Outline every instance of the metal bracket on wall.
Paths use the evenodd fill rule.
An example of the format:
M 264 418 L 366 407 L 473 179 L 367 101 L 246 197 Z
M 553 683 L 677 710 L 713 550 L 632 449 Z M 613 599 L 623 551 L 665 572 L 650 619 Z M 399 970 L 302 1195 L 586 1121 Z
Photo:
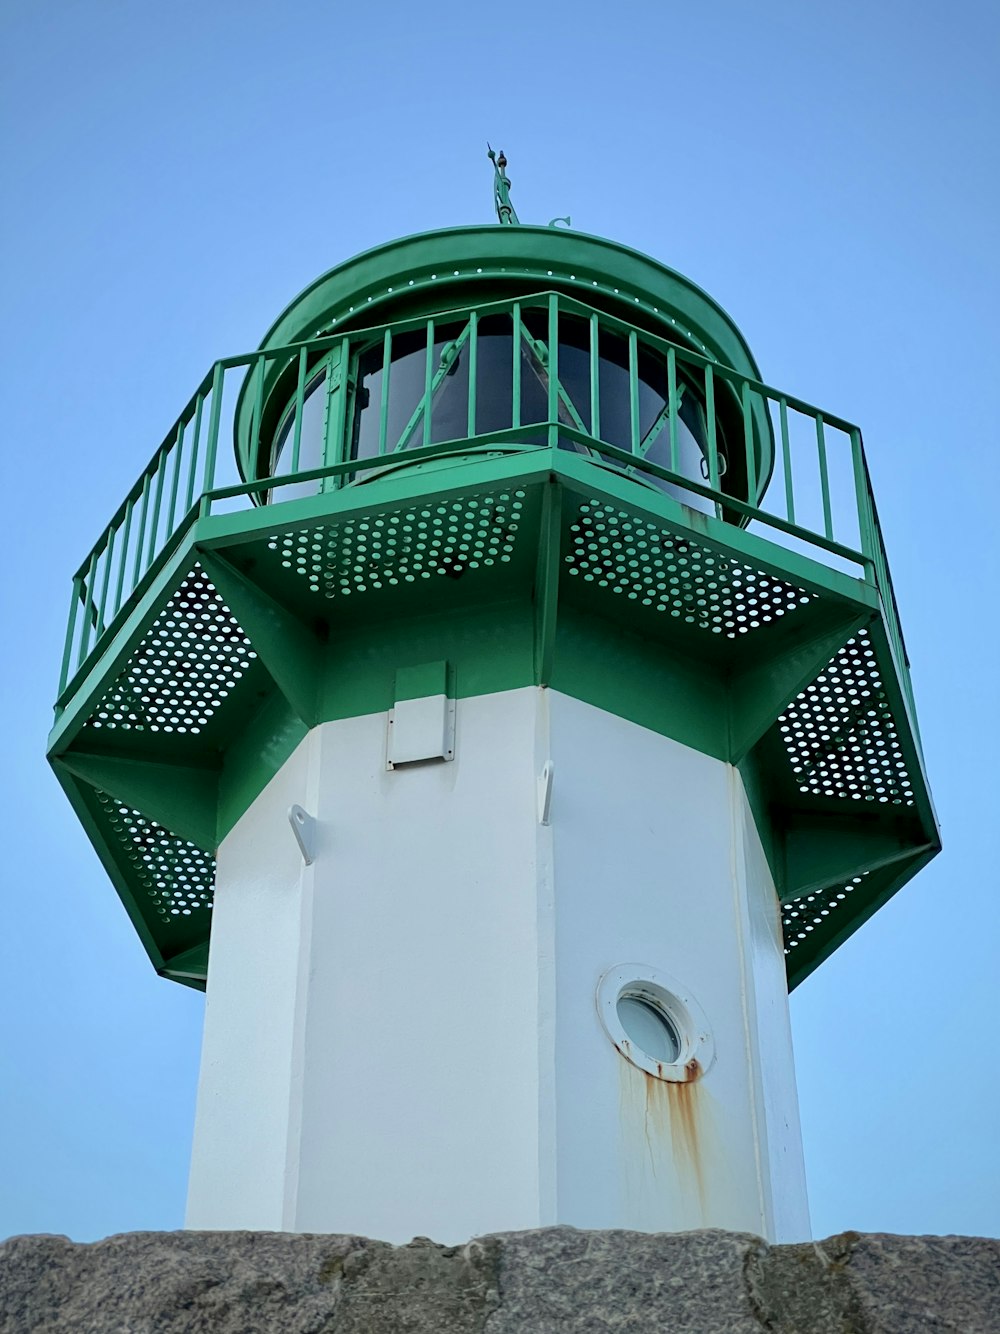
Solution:
M 554 765 L 551 760 L 545 763 L 537 780 L 538 818 L 540 824 L 547 827 L 550 823 L 550 819 Z
M 288 811 L 288 819 L 303 859 L 305 866 L 311 865 L 315 858 L 316 828 L 316 819 L 310 815 L 298 804 L 293 804 Z

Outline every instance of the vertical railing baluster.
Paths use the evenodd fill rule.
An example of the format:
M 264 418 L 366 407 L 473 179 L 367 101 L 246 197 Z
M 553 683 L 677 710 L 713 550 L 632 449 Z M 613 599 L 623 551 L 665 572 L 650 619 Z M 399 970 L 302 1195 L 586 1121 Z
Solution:
M 171 486 L 167 524 L 166 538 L 168 539 L 173 533 L 176 520 L 176 505 L 183 457 L 185 434 L 185 426 L 183 416 L 178 424 L 177 433 L 173 452 L 174 456 L 174 467 Z
M 325 443 L 324 458 L 328 463 L 331 459 L 335 462 L 346 461 L 348 450 L 345 443 L 347 428 L 347 416 L 351 346 L 349 338 L 345 336 L 340 342 L 339 367 L 340 379 L 338 388 L 332 396 L 332 416 L 327 425 L 327 435 Z
M 262 430 L 262 415 L 266 369 L 266 355 L 261 355 L 257 360 L 255 367 L 256 375 L 255 397 L 251 421 L 250 440 L 250 445 L 255 458 L 260 460 L 261 456 Z
M 114 554 L 117 529 L 112 527 L 109 532 L 104 554 L 104 568 L 101 591 L 96 613 L 96 633 L 99 637 L 105 629 L 110 618 L 106 618 L 107 599 L 110 583 L 111 572 Z
M 159 526 L 160 512 L 166 472 L 166 459 L 162 454 L 158 462 L 155 485 L 153 489 L 154 494 L 152 520 L 149 533 L 146 564 L 150 566 L 157 552 L 157 539 Z
M 860 548 L 865 560 L 865 577 L 867 582 L 871 583 L 875 582 L 875 561 L 876 545 L 874 531 L 873 515 L 870 503 L 867 475 L 860 432 L 856 427 L 850 430 L 853 469 L 858 519 Z
M 744 379 L 741 388 L 741 397 L 747 484 L 747 496 L 750 504 L 757 506 L 757 474 L 752 412 L 749 383 Z
M 141 497 L 140 521 L 136 540 L 130 592 L 137 586 L 143 567 L 142 563 L 143 549 L 146 538 L 146 524 L 148 512 L 151 478 L 148 472 L 144 476 Z
M 93 596 L 98 556 L 96 548 L 91 557 L 86 578 L 86 593 L 85 597 L 79 657 L 80 665 L 86 660 L 90 638 L 91 622 L 93 611 Z
M 117 613 L 122 604 L 132 520 L 134 509 L 134 501 L 128 500 L 126 507 L 125 520 L 119 565 L 118 576 L 116 584 L 113 616 Z
M 554 292 L 548 296 L 548 315 L 547 330 L 548 352 L 548 380 L 547 411 L 548 421 L 547 440 L 549 448 L 556 449 L 559 443 L 559 330 L 558 297 Z
M 823 418 L 822 413 L 817 413 L 816 420 L 817 446 L 818 450 L 823 508 L 825 536 L 832 541 L 834 535 L 833 528 L 832 514 L 828 467 Z
M 782 395 L 779 399 L 779 420 L 786 504 L 786 517 L 790 523 L 795 523 L 794 489 L 790 448 L 786 398 Z
M 521 307 L 519 301 L 513 304 L 512 323 L 512 427 L 517 428 L 521 423 L 521 348 L 522 334 Z
M 705 389 L 706 423 L 708 457 L 709 481 L 711 487 L 716 491 L 719 487 L 719 476 L 718 469 L 716 415 L 714 383 L 714 372 L 712 364 L 708 363 L 705 367 Z
M 638 458 L 640 450 L 640 422 L 638 364 L 638 338 L 636 330 L 630 330 L 628 338 L 629 408 L 630 422 L 630 452 Z
M 430 445 L 432 436 L 431 404 L 432 388 L 434 372 L 433 362 L 435 327 L 434 319 L 430 319 L 427 324 L 427 347 L 425 365 L 424 405 L 424 416 L 422 441 L 424 446 Z
M 677 427 L 677 414 L 678 410 L 676 368 L 676 350 L 671 346 L 667 353 L 668 405 L 669 455 L 669 468 L 675 473 L 679 471 Z
M 224 369 L 220 361 L 214 365 L 211 391 L 211 405 L 202 484 L 202 493 L 199 506 L 200 514 L 204 516 L 210 512 L 210 502 L 207 498 L 214 485 L 214 481 L 219 431 L 221 419 Z
M 590 425 L 591 435 L 596 439 L 601 439 L 600 401 L 599 323 L 597 313 L 592 313 L 590 317 L 590 330 L 589 363 L 591 420 Z
M 476 434 L 477 404 L 478 329 L 478 315 L 476 311 L 471 311 L 469 325 L 468 398 L 467 425 L 467 436 L 472 439 Z
M 296 389 L 293 411 L 293 440 L 288 472 L 294 475 L 299 469 L 305 393 L 308 353 L 308 349 L 304 346 L 300 349 L 298 357 Z M 278 459 L 268 462 L 268 469 L 274 476 L 278 466 Z
M 73 660 L 73 650 L 77 616 L 82 597 L 82 576 L 78 573 L 73 579 L 70 611 L 60 672 L 59 683 L 57 695 L 61 696 L 67 685 Z M 72 668 L 79 666 L 79 658 Z
M 188 473 L 184 511 L 186 515 L 190 510 L 194 501 L 194 491 L 201 440 L 201 426 L 204 401 L 204 395 L 199 392 L 196 398 L 194 421 L 194 433 L 193 437 L 191 455 L 188 465 Z
M 378 437 L 378 453 L 381 457 L 386 453 L 389 403 L 389 385 L 390 377 L 392 337 L 391 328 L 386 328 L 383 341 L 383 354 L 382 375 Z

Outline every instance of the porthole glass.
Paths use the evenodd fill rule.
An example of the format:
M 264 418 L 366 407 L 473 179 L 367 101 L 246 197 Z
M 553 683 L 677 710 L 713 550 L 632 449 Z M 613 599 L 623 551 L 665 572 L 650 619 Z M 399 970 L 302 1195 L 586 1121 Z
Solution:
M 680 1058 L 681 1042 L 676 1026 L 664 1008 L 651 998 L 633 993 L 625 992 L 618 999 L 616 1007 L 618 1018 L 629 1039 L 637 1048 L 655 1061 L 665 1063 L 674 1063 Z

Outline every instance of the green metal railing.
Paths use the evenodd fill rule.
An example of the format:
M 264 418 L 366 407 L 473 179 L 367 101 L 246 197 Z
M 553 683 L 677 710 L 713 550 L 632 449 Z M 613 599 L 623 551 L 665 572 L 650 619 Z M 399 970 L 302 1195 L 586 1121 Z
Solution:
M 908 664 L 860 431 L 854 424 L 561 294 L 541 293 L 514 301 L 496 302 L 219 360 L 202 381 L 75 574 L 57 703 L 64 705 L 78 676 L 197 519 L 229 506 L 282 505 L 290 487 L 318 491 L 343 486 L 403 453 L 414 460 L 454 451 L 470 440 L 477 446 L 574 448 L 679 496 L 696 497 L 720 519 L 765 531 L 770 538 L 851 573 L 880 590 L 900 677 L 909 693 Z M 477 431 L 482 393 L 483 322 L 499 315 L 510 329 L 510 428 Z M 423 389 L 400 436 L 389 430 L 395 347 L 424 336 Z M 220 436 L 236 434 L 250 458 L 256 458 L 261 421 L 271 431 L 291 420 L 290 442 L 277 462 L 282 470 L 247 481 L 238 476 L 229 450 L 219 451 Z M 351 457 L 355 417 L 361 409 L 357 371 L 362 353 L 375 365 L 381 347 L 381 372 L 376 449 L 366 457 Z M 627 373 L 627 437 L 609 440 L 607 401 L 602 405 L 602 349 L 610 338 L 622 349 L 621 374 Z M 463 356 L 469 369 L 462 438 L 436 441 L 434 412 L 440 393 Z M 320 466 L 301 469 L 304 407 L 309 386 L 322 371 L 326 396 Z M 703 424 L 700 477 L 680 471 L 683 395 L 693 395 Z M 572 325 L 577 353 L 587 356 L 586 373 L 571 394 L 559 373 L 561 335 Z M 662 369 L 662 405 L 651 424 L 642 422 L 643 367 L 652 357 Z M 546 409 L 542 420 L 522 421 L 525 368 L 544 390 Z M 268 405 L 284 393 L 292 414 L 268 415 Z M 440 330 L 461 330 L 441 347 Z

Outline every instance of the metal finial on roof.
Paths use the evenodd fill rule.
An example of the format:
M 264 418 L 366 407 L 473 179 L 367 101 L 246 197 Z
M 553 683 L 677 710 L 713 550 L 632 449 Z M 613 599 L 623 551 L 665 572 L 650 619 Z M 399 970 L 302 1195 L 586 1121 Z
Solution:
M 507 161 L 502 149 L 497 155 L 488 143 L 488 156 L 494 166 L 494 200 L 498 221 L 504 225 L 517 225 L 519 220 L 510 200 L 510 181 L 505 172 Z

